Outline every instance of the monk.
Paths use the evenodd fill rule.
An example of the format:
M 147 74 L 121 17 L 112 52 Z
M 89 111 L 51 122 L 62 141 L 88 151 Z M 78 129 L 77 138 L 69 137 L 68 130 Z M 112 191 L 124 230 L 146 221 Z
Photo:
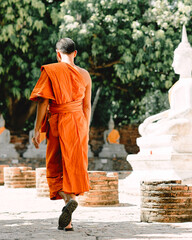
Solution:
M 88 167 L 88 139 L 91 108 L 91 79 L 89 74 L 86 70 L 75 65 L 74 60 L 77 54 L 75 44 L 72 39 L 64 38 L 56 43 L 56 51 L 58 63 L 49 64 L 41 67 L 41 75 L 30 96 L 30 100 L 38 101 L 36 121 L 34 129 L 34 133 L 33 142 L 36 148 L 39 148 L 41 132 L 46 131 L 47 141 L 46 161 L 47 179 L 50 191 L 50 200 L 64 199 L 66 205 L 62 210 L 59 220 L 58 229 L 68 231 L 73 231 L 71 220 L 72 212 L 76 209 L 77 205 L 76 196 L 82 194 L 90 189 L 87 169 Z

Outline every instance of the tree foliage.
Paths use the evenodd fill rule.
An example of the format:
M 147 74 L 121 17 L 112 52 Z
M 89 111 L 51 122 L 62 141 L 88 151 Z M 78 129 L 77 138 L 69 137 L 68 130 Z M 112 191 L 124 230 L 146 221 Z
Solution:
M 142 118 L 141 114 L 144 108 L 142 98 L 147 98 L 157 90 L 163 93 L 167 91 L 178 78 L 174 73 L 171 66 L 173 57 L 173 52 L 179 43 L 181 38 L 181 29 L 183 24 L 187 24 L 189 36 L 192 32 L 190 27 L 192 8 L 190 0 L 178 1 L 159 0 L 155 1 L 135 0 L 130 1 L 124 0 L 72 0 L 74 1 L 66 0 L 62 6 L 62 15 L 61 36 L 68 36 L 73 38 L 78 44 L 79 54 L 77 61 L 82 67 L 87 67 L 92 75 L 94 80 L 94 89 L 98 86 L 103 86 L 103 91 L 98 106 L 98 112 L 95 124 L 99 124 L 99 115 L 103 120 L 103 116 L 110 112 L 115 115 L 117 123 L 140 122 Z M 159 109 L 154 108 L 153 114 L 167 107 L 167 101 Z M 102 107 L 104 102 L 106 107 Z M 99 104 L 104 110 L 100 109 Z
M 0 24 L 1 28 L 0 37 L 1 50 L 0 59 L 0 92 L 0 112 L 4 113 L 6 117 L 6 122 L 9 128 L 16 129 L 23 127 L 25 122 L 34 111 L 35 107 L 28 99 L 31 91 L 40 74 L 40 65 L 54 61 L 55 57 L 55 50 L 54 45 L 58 38 L 59 17 L 58 13 L 60 9 L 59 0 L 57 4 L 49 1 L 35 0 L 0 0 L 0 13 L 1 17 Z
M 0 59 L 0 112 L 4 113 L 9 128 L 21 128 L 26 120 L 34 111 L 34 105 L 27 100 L 32 89 L 40 74 L 40 65 L 55 62 L 55 44 L 59 37 L 71 37 L 77 44 L 78 54 L 76 63 L 90 72 L 93 80 L 93 98 L 98 88 L 102 87 L 99 99 L 93 119 L 93 125 L 106 125 L 109 119 L 109 114 L 113 114 L 117 124 L 138 123 L 142 121 L 144 117 L 167 108 L 167 101 L 165 97 L 169 88 L 179 78 L 174 73 L 172 67 L 173 52 L 180 42 L 182 25 L 186 24 L 189 40 L 192 44 L 192 23 L 191 19 L 192 11 L 191 0 L 115 0 L 67 0 L 63 1 L 43 0 L 0 0 L 0 12 L 1 16 L 0 23 L 1 28 L 0 37 L 1 50 Z

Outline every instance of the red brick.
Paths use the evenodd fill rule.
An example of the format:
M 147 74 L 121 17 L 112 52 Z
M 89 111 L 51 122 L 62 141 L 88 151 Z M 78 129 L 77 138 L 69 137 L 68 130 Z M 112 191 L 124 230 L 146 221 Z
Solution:
M 4 183 L 4 168 L 6 167 L 10 167 L 7 165 L 0 165 L 0 185 L 3 185 Z
M 27 187 L 35 187 L 36 183 L 35 178 L 35 171 L 33 171 L 32 172 L 31 167 L 11 167 L 7 168 L 4 168 L 4 176 L 5 186 L 9 188 L 9 187 L 13 188 L 17 188 L 22 187 L 20 188 Z
M 46 168 L 36 168 L 36 190 L 37 190 L 36 192 L 38 197 L 48 197 L 50 196 L 49 191 L 49 187 L 47 182 L 46 173 Z
M 177 222 L 192 221 L 192 188 L 186 185 L 182 185 L 180 181 L 178 184 L 172 184 L 172 181 L 167 185 L 165 180 L 165 185 L 161 182 L 157 183 L 149 182 L 143 182 L 141 186 L 142 190 L 141 205 L 141 221 L 150 222 Z
M 105 172 L 89 172 L 90 184 L 91 188 L 89 192 L 85 193 L 84 196 L 79 196 L 79 201 L 80 205 L 87 206 L 107 205 L 111 205 L 119 203 L 118 198 L 118 175 L 117 173 L 109 172 L 111 173 Z

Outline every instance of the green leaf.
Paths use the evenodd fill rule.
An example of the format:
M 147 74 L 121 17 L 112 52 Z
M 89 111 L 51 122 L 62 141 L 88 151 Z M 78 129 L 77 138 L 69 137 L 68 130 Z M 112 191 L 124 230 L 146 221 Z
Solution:
M 41 32 L 42 28 L 43 28 L 44 24 L 42 20 L 35 20 L 33 27 L 34 30 L 36 27 L 37 31 Z
M 11 90 L 13 94 L 14 97 L 18 99 L 22 98 L 21 97 L 21 94 L 19 88 L 15 87 L 14 86 Z

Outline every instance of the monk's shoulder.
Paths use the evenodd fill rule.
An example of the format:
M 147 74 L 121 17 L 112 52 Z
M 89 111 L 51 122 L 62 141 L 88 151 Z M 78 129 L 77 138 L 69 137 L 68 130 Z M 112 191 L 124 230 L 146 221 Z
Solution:
M 53 70 L 59 67 L 61 67 L 61 64 L 59 63 L 49 63 L 51 64 L 46 64 L 41 66 L 41 70 L 46 69 L 52 69 Z
M 78 66 L 77 67 L 79 72 L 83 77 L 86 82 L 87 86 L 90 82 L 91 84 L 91 78 L 89 72 L 85 69 Z

